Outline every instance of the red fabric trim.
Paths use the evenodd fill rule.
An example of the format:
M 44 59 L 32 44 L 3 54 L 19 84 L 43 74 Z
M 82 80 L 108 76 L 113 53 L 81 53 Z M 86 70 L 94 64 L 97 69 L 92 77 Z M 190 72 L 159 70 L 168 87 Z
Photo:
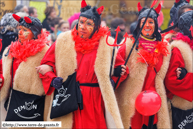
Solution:
M 21 44 L 18 40 L 16 41 L 11 43 L 10 48 L 10 50 L 9 57 L 13 58 L 12 57 L 19 59 L 18 60 L 18 62 L 27 61 L 27 58 L 34 55 L 42 50 L 45 46 L 48 41 L 47 39 L 48 33 L 49 32 L 44 32 L 43 30 L 39 36 L 38 34 L 38 38 L 34 40 L 35 39 L 29 40 L 31 41 L 26 41 L 22 43 Z
M 74 27 L 74 28 L 71 33 L 72 33 L 73 39 L 75 42 L 75 50 L 78 52 L 80 52 L 84 54 L 89 53 L 94 50 L 94 49 L 99 43 L 100 38 L 105 36 L 105 35 L 108 31 L 109 29 L 106 27 L 100 27 L 98 31 L 96 31 L 90 39 L 85 39 L 81 38 L 78 34 L 78 30 L 77 32 L 76 27 Z
M 175 40 L 181 40 L 187 43 L 187 45 L 188 43 L 190 47 L 193 51 L 193 39 L 191 39 L 187 36 L 182 34 L 183 33 L 178 33 L 175 38 L 172 39 Z

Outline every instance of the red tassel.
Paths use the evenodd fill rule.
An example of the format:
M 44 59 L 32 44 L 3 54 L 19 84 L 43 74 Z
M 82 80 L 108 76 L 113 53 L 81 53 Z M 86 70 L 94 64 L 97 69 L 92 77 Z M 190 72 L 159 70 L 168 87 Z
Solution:
M 191 1 L 189 0 L 185 0 L 189 3 Z
M 155 10 L 157 14 L 159 14 L 161 10 L 161 4 L 159 4 L 157 8 Z
M 13 18 L 19 22 L 21 18 L 22 17 L 17 16 L 19 15 L 13 14 L 12 13 Z
M 176 0 L 175 3 L 181 2 L 180 1 L 180 0 Z
M 141 4 L 140 3 L 139 1 L 137 7 L 138 8 L 138 12 L 140 12 L 142 8 Z
M 81 8 L 85 8 L 87 5 L 85 1 L 86 0 L 82 0 L 81 4 Z
M 103 12 L 104 8 L 104 7 L 105 6 L 102 6 L 98 8 L 97 11 L 100 16 L 102 12 Z
M 28 17 L 24 17 L 25 22 L 29 24 L 33 23 L 32 22 L 30 18 Z

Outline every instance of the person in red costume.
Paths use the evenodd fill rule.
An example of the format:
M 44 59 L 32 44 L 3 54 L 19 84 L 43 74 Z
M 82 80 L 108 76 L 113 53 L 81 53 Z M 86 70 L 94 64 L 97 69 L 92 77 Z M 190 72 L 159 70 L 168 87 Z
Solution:
M 189 5 L 190 0 L 175 0 L 174 4 L 171 9 L 170 12 L 171 23 L 170 27 L 162 31 L 161 32 L 163 37 L 167 40 L 168 40 L 169 44 L 170 43 L 174 40 L 171 38 L 175 37 L 175 36 L 178 32 L 179 31 L 178 26 L 178 20 L 180 16 L 184 13 L 188 11 L 193 10 L 193 6 L 191 5 Z
M 170 129 L 169 113 L 167 103 L 167 97 L 165 93 L 165 87 L 163 81 L 169 65 L 170 54 L 170 47 L 167 41 L 163 41 L 159 32 L 158 27 L 157 18 L 162 6 L 159 4 L 157 8 L 152 10 L 146 22 L 145 19 L 150 9 L 141 7 L 140 3 L 138 3 L 138 7 L 139 15 L 138 19 L 137 26 L 133 33 L 127 40 L 126 44 L 119 48 L 117 56 L 126 60 L 127 57 L 135 40 L 135 38 L 144 22 L 146 23 L 142 29 L 140 37 L 137 39 L 138 41 L 132 52 L 127 64 L 129 68 L 129 74 L 126 80 L 120 84 L 119 88 L 116 90 L 116 94 L 119 107 L 123 123 L 125 128 L 129 128 L 133 129 L 140 128 L 146 129 L 148 125 L 149 120 L 149 116 L 144 116 L 138 112 L 135 108 L 135 101 L 138 95 L 143 91 L 149 90 L 155 91 L 160 95 L 162 103 L 160 109 L 154 118 L 153 123 L 153 128 L 164 129 Z
M 168 71 L 166 75 L 165 81 L 165 85 L 167 89 L 167 95 L 171 102 L 172 112 L 173 128 L 192 128 L 193 124 L 192 122 L 189 122 L 185 124 L 181 123 L 183 119 L 188 121 L 188 120 L 192 113 L 193 109 L 193 80 L 192 82 L 193 76 L 193 67 L 192 63 L 193 55 L 193 11 L 188 11 L 181 15 L 178 22 L 178 27 L 180 31 L 176 36 L 173 41 L 172 43 L 171 41 L 172 54 Z M 184 116 L 180 114 L 182 114 L 187 114 Z
M 6 121 L 41 121 L 46 120 L 47 113 L 43 111 L 47 111 L 46 105 L 44 109 L 45 95 L 41 80 L 35 69 L 39 64 L 45 53 L 48 49 L 47 42 L 47 33 L 42 31 L 42 25 L 39 19 L 31 17 L 26 17 L 22 18 L 15 14 L 13 14 L 14 19 L 16 19 L 19 23 L 19 28 L 18 39 L 5 49 L 3 53 L 2 59 L 0 64 L 2 65 L 1 70 L 0 68 L 1 73 L 0 74 L 2 82 L 0 88 L 0 92 L 1 94 L 0 99 L 1 103 L 5 102 L 4 106 L 7 111 Z M 37 105 L 37 110 L 32 110 L 34 109 L 29 106 Z M 16 110 L 21 106 L 27 107 L 19 110 Z
M 45 94 L 53 96 L 54 90 L 61 88 L 62 84 L 66 80 L 68 76 L 72 74 L 76 71 L 76 81 L 79 82 L 83 100 L 83 109 L 81 110 L 79 109 L 68 114 L 51 120 L 55 121 L 62 121 L 62 128 L 123 128 L 123 126 L 119 112 L 118 107 L 113 88 L 111 83 L 109 74 L 110 72 L 112 52 L 113 51 L 112 47 L 108 46 L 106 43 L 106 33 L 108 32 L 108 28 L 100 26 L 101 22 L 101 14 L 103 10 L 103 6 L 98 8 L 96 7 L 92 7 L 86 4 L 85 0 L 83 0 L 81 4 L 81 13 L 77 25 L 70 31 L 60 34 L 56 41 L 49 49 L 44 57 L 41 62 L 41 66 L 37 67 L 37 71 L 40 72 L 40 77 L 44 86 Z M 122 76 L 122 81 L 127 77 L 128 71 L 124 65 L 124 61 L 120 57 L 115 65 L 116 68 L 121 66 L 122 70 L 117 74 Z M 112 44 L 115 40 L 109 36 L 108 42 Z M 52 106 L 50 104 L 50 109 Z

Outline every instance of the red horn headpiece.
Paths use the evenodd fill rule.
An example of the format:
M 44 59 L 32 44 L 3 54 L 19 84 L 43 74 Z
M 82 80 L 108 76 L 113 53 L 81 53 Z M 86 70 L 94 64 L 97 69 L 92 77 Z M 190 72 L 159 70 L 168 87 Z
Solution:
M 85 8 L 87 5 L 85 1 L 86 0 L 82 0 L 81 4 L 81 8 Z
M 102 6 L 98 8 L 97 11 L 100 16 L 102 12 L 103 12 L 104 8 L 104 7 L 105 6 Z
M 28 17 L 24 17 L 25 22 L 29 24 L 33 23 L 32 22 L 30 18 Z
M 155 10 L 157 14 L 159 14 L 161 10 L 161 4 L 159 4 L 157 8 Z
M 21 18 L 22 17 L 17 16 L 19 15 L 13 14 L 12 13 L 13 18 L 19 22 Z
M 138 11 L 139 13 L 142 9 L 142 7 L 139 1 L 137 7 L 138 9 Z

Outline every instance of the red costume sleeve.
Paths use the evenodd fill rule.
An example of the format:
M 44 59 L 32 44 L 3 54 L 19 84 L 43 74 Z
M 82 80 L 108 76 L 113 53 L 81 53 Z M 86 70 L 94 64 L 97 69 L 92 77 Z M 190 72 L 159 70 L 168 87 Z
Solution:
M 2 58 L 0 61 L 0 77 L 2 80 L 1 86 L 0 87 L 0 91 L 2 87 L 3 87 L 4 81 L 4 80 L 2 68 Z
M 166 95 L 168 95 L 168 98 L 172 99 L 173 95 L 175 95 L 187 100 L 191 102 L 193 99 L 193 79 L 193 73 L 187 73 L 185 77 L 181 80 L 180 81 L 177 77 L 176 69 L 179 67 L 185 68 L 185 66 L 184 61 L 180 52 L 178 48 L 173 48 L 172 52 L 172 56 L 170 62 L 169 68 L 167 73 L 166 76 L 165 81 L 165 85 L 167 89 L 170 92 Z
M 48 50 L 45 55 L 41 62 L 41 66 L 42 64 L 46 64 L 52 67 L 53 68 L 53 72 L 51 71 L 52 72 L 47 72 L 45 75 L 39 74 L 41 79 L 42 79 L 42 83 L 44 88 L 45 94 L 50 95 L 51 95 L 51 94 L 54 90 L 55 88 L 50 86 L 51 83 L 54 78 L 58 76 L 56 76 L 55 61 L 55 42 Z
M 121 65 L 124 65 L 125 61 L 126 45 L 124 44 L 123 46 L 119 48 L 118 52 L 116 57 L 115 64 L 114 68 L 116 68 Z M 126 67 L 126 71 L 124 75 L 122 75 L 120 79 L 118 84 L 117 85 L 116 89 L 119 87 L 120 83 L 126 79 L 129 73 L 129 69 L 130 68 Z M 113 76 L 112 78 L 114 81 L 116 83 L 118 79 L 118 77 Z

